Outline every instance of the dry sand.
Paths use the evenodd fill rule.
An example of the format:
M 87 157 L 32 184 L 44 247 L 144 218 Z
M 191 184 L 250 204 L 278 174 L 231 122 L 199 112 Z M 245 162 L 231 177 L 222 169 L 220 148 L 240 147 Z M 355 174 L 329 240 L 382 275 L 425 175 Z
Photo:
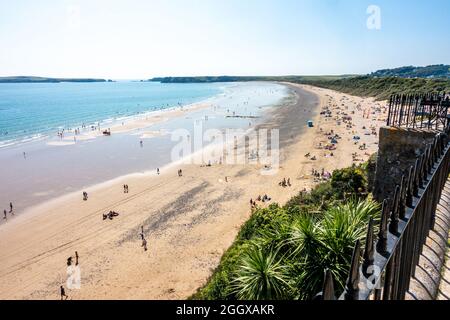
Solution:
M 0 299 L 59 299 L 59 286 L 66 283 L 66 259 L 76 251 L 80 254 L 81 290 L 65 290 L 71 299 L 185 299 L 204 283 L 218 264 L 222 253 L 230 246 L 240 227 L 250 216 L 249 200 L 266 193 L 276 202 L 283 203 L 304 188 L 309 189 L 316 183 L 311 175 L 311 169 L 330 171 L 360 162 L 377 150 L 377 136 L 363 134 L 373 126 L 375 131 L 384 123 L 383 106 L 376 113 L 377 103 L 370 99 L 363 99 L 323 89 L 294 85 L 293 87 L 303 99 L 273 110 L 270 119 L 262 127 L 280 127 L 281 168 L 275 176 L 260 175 L 260 165 L 214 165 L 210 167 L 191 165 L 164 168 L 159 177 L 155 174 L 127 176 L 102 185 L 87 189 L 89 201 L 82 201 L 81 192 L 68 195 L 37 207 L 0 226 Z M 320 142 L 325 145 L 329 139 L 323 134 L 331 130 L 341 136 L 333 157 L 325 157 L 330 151 L 316 148 Z M 344 122 L 337 126 L 337 111 L 351 115 L 354 127 L 348 130 Z M 144 252 L 139 235 L 142 224 L 148 241 L 148 251 Z M 102 220 L 102 214 L 110 210 L 118 211 L 120 215 L 112 220 Z M 291 177 L 292 188 L 282 188 L 277 184 L 285 177 Z M 333 117 L 327 118 L 319 113 L 329 106 Z M 352 130 L 362 137 L 358 145 L 354 143 Z M 314 120 L 315 128 L 306 128 L 307 119 Z M 122 186 L 129 184 L 130 194 L 124 194 Z M 177 168 L 183 168 L 183 177 L 177 177 Z M 367 143 L 367 151 L 358 150 L 362 143 Z M 307 152 L 318 159 L 305 158 Z

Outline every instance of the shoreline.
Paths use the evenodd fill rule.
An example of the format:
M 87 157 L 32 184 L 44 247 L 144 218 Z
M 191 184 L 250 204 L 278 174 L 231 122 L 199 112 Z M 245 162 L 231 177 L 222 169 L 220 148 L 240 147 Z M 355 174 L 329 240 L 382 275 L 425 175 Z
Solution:
M 46 212 L 26 219 L 0 227 L 0 289 L 0 298 L 57 299 L 59 283 L 65 279 L 65 259 L 77 249 L 80 253 L 84 281 L 81 290 L 70 290 L 69 295 L 75 299 L 181 299 L 189 296 L 204 283 L 217 264 L 222 254 L 231 244 L 241 225 L 248 219 L 250 212 L 248 200 L 266 192 L 280 205 L 304 188 L 309 188 L 315 184 L 309 175 L 311 167 L 325 166 L 327 170 L 352 165 L 351 151 L 356 148 L 343 127 L 336 128 L 344 135 L 334 158 L 326 158 L 321 151 L 316 151 L 314 142 L 322 140 L 319 128 L 333 127 L 334 123 L 320 116 L 320 110 L 328 104 L 327 91 L 306 86 L 289 85 L 295 89 L 301 100 L 284 107 L 270 110 L 269 122 L 257 126 L 261 128 L 280 125 L 281 169 L 276 175 L 267 177 L 261 176 L 257 167 L 243 165 L 202 167 L 197 165 L 183 165 L 183 178 L 177 177 L 173 169 L 164 169 L 160 176 L 129 178 L 130 195 L 124 195 L 119 185 L 112 184 L 99 189 L 85 204 L 79 199 L 61 201 L 56 208 L 46 208 Z M 141 247 L 138 235 L 142 224 L 149 241 L 149 250 L 146 254 Z M 101 221 L 101 212 L 115 209 L 121 215 L 113 221 Z M 289 189 L 280 188 L 277 182 L 284 177 L 291 177 L 294 186 Z M 305 149 L 317 153 L 318 161 L 304 159 Z M 314 118 L 317 127 L 311 129 L 306 128 L 306 119 Z M 302 110 L 307 105 L 317 105 L 314 110 Z M 348 95 L 336 93 L 336 105 L 340 95 Z M 376 149 L 376 145 L 371 142 L 370 149 Z M 355 122 L 366 121 L 355 117 Z M 223 181 L 224 176 L 228 176 L 228 182 Z
M 176 144 L 171 138 L 171 132 L 180 128 L 185 128 L 191 131 L 195 120 L 210 114 L 209 124 L 217 127 L 247 123 L 240 119 L 225 119 L 225 105 L 236 103 L 241 105 L 244 98 L 253 94 L 254 88 L 259 88 L 259 82 L 242 86 L 238 84 L 229 85 L 220 93 L 184 107 L 174 107 L 133 117 L 123 123 L 107 124 L 112 133 L 112 137 L 104 137 L 101 131 L 91 131 L 89 127 L 85 132 L 81 131 L 74 142 L 72 133 L 68 132 L 63 139 L 55 138 L 33 144 L 33 147 L 27 149 L 15 148 L 8 151 L 4 149 L 0 160 L 11 169 L 1 176 L 9 184 L 0 197 L 1 203 L 7 203 L 11 201 L 15 204 L 16 212 L 20 214 L 42 203 L 88 188 L 134 174 L 152 171 L 170 164 L 170 149 Z M 269 94 L 263 92 L 261 97 L 254 97 L 253 105 L 247 109 L 265 113 L 260 104 L 261 98 Z M 275 89 L 285 92 L 279 84 L 270 83 L 262 85 L 260 92 Z M 26 151 L 26 160 L 22 155 L 22 151 Z M 139 148 L 140 140 L 143 144 Z M 278 92 L 276 96 L 282 96 Z M 229 109 L 237 107 L 233 105 Z
M 0 140 L 0 150 L 8 148 L 23 147 L 33 143 L 58 141 L 56 132 L 63 130 L 72 136 L 75 129 L 82 129 L 84 124 L 86 130 L 81 131 L 90 135 L 98 131 L 90 132 L 91 126 L 97 127 L 99 123 L 102 128 L 107 128 L 112 125 L 118 127 L 122 121 L 131 122 L 135 122 L 141 120 L 146 117 L 158 117 L 160 113 L 177 111 L 194 107 L 199 104 L 206 103 L 215 98 L 219 97 L 224 94 L 230 85 L 227 83 L 215 87 L 216 93 L 207 95 L 200 97 L 193 97 L 181 96 L 182 103 L 172 101 L 166 106 L 166 102 L 161 102 L 161 105 L 154 105 L 152 102 L 153 96 L 146 97 L 145 102 L 139 102 L 138 105 L 150 104 L 152 106 L 144 107 L 134 112 L 128 112 L 128 107 L 125 102 L 122 109 L 127 108 L 126 111 L 122 110 L 106 115 L 101 118 L 85 120 L 79 119 L 75 120 L 72 125 L 66 124 L 63 119 L 58 127 L 56 125 L 51 129 L 47 129 L 24 136 L 20 136 L 4 140 Z M 119 81 L 119 83 L 131 83 L 134 81 Z M 31 83 L 18 83 L 18 86 L 22 84 L 26 85 Z M 183 101 L 187 99 L 194 102 Z M 74 83 L 75 85 L 84 83 Z M 13 132 L 13 137 L 17 134 Z M 131 91 L 130 95 L 134 94 Z M 43 83 L 44 85 L 49 83 Z
M 128 133 L 148 127 L 154 124 L 160 123 L 182 115 L 186 113 L 208 108 L 211 100 L 224 95 L 225 91 L 215 95 L 184 106 L 172 106 L 167 108 L 140 112 L 136 114 L 117 118 L 108 118 L 95 122 L 87 124 L 85 129 L 78 135 L 74 135 L 74 129 L 81 127 L 82 125 L 66 128 L 61 128 L 69 135 L 59 140 L 55 135 L 42 132 L 33 134 L 32 136 L 24 138 L 20 140 L 8 140 L 0 141 L 0 150 L 8 148 L 19 148 L 34 143 L 44 143 L 49 146 L 65 146 L 75 144 L 72 137 L 76 137 L 78 141 L 92 140 L 103 135 L 102 130 L 111 129 L 111 133 L 119 134 Z M 95 130 L 88 130 L 93 126 L 97 127 L 98 122 L 101 126 Z
M 108 188 L 115 184 L 122 183 L 128 179 L 158 177 L 154 169 L 148 169 L 144 171 L 137 171 L 118 176 L 108 180 L 99 182 L 83 187 L 78 190 L 67 193 L 26 208 L 11 220 L 8 225 L 12 225 L 16 221 L 23 216 L 27 217 L 33 214 L 38 214 L 45 211 L 48 208 L 62 203 L 79 196 L 84 190 L 90 193 L 103 188 Z M 183 114 L 196 111 L 210 107 L 206 102 L 214 97 L 212 97 L 197 103 L 194 103 L 180 110 L 176 107 L 157 111 L 162 113 L 171 112 L 170 114 L 165 115 L 165 119 L 168 119 L 180 116 L 177 111 Z M 186 162 L 195 161 L 193 160 L 198 154 L 207 152 L 210 148 L 217 149 L 212 146 L 206 145 L 188 157 L 172 162 L 167 163 L 163 166 L 159 168 L 162 173 L 176 166 L 184 165 Z M 127 133 L 134 135 L 147 134 L 148 131 L 132 133 L 137 129 L 141 129 L 135 124 L 148 117 L 143 115 L 142 117 L 132 119 L 125 130 L 115 130 L 114 126 L 111 126 L 111 133 Z M 265 108 L 269 108 L 262 116 L 262 121 L 266 123 L 278 107 L 285 105 L 289 100 L 293 98 L 293 93 L 289 92 L 287 96 L 282 99 L 278 104 Z M 247 129 L 246 135 L 250 131 L 254 131 L 265 126 L 263 123 Z M 153 124 L 162 122 L 155 122 L 145 119 L 145 128 Z M 72 145 L 72 143 L 63 139 L 63 144 L 53 146 L 61 146 Z M 152 137 L 146 137 L 140 136 L 139 139 L 147 139 Z M 95 139 L 87 136 L 86 140 Z M 0 227 L 4 224 L 0 220 Z M 116 123 L 117 128 L 122 126 Z M 223 95 L 226 93 L 222 93 L 215 96 Z M 159 117 L 156 113 L 154 116 Z

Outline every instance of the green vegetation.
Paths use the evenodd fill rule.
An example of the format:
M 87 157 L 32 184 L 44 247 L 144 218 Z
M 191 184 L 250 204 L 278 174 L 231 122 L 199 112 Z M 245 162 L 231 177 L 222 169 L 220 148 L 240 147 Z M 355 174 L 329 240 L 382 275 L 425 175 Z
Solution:
M 354 75 L 322 76 L 276 76 L 254 77 L 225 76 L 213 77 L 177 77 L 155 78 L 148 80 L 166 83 L 194 83 L 217 82 L 260 81 L 271 81 L 288 82 L 313 85 L 319 87 L 331 89 L 358 96 L 375 97 L 380 100 L 388 99 L 392 94 L 418 94 L 436 92 L 450 92 L 450 66 L 446 65 L 433 65 L 425 67 L 404 67 L 393 69 L 386 69 L 377 71 L 369 75 L 362 76 Z
M 388 99 L 392 94 L 422 94 L 434 92 L 438 93 L 443 92 L 450 92 L 450 79 L 429 79 L 417 78 L 411 79 L 407 78 L 391 77 L 378 78 L 369 76 L 362 76 L 335 80 L 302 81 L 299 83 L 310 84 L 316 86 L 335 90 L 353 95 L 362 96 L 370 96 L 382 100 Z
M 442 64 L 438 65 L 432 65 L 424 67 L 407 66 L 398 68 L 390 69 L 385 69 L 377 71 L 371 74 L 371 76 L 376 77 L 392 77 L 415 78 L 450 78 L 450 65 L 445 65 Z
M 414 78 L 361 76 L 355 76 L 346 75 L 342 76 L 297 76 L 275 77 L 191 77 L 178 78 L 176 77 L 166 78 L 155 78 L 148 81 L 158 81 L 164 83 L 194 83 L 217 82 L 256 81 L 275 81 L 314 85 L 314 86 L 331 89 L 353 95 L 369 97 L 374 97 L 380 100 L 388 99 L 392 94 L 421 94 L 433 92 L 439 93 L 442 92 L 450 92 L 450 79 L 436 79 Z
M 350 75 L 341 75 L 337 76 L 279 76 L 281 77 L 273 76 L 250 76 L 246 77 L 238 76 L 221 76 L 213 77 L 215 76 L 192 77 L 166 77 L 154 78 L 147 80 L 152 82 L 171 83 L 202 83 L 225 82 L 237 82 L 260 81 L 284 81 L 291 82 L 314 81 L 323 81 L 321 80 L 329 81 L 352 77 L 354 77 Z
M 337 291 L 342 291 L 349 269 L 353 248 L 357 239 L 363 242 L 370 217 L 378 218 L 380 208 L 367 194 L 367 165 L 362 165 L 335 171 L 330 181 L 320 184 L 310 193 L 303 192 L 293 198 L 283 207 L 276 204 L 254 210 L 251 217 L 242 227 L 234 243 L 224 254 L 219 265 L 205 286 L 192 296 L 192 299 L 222 300 L 237 299 L 310 299 L 321 290 L 324 270 L 328 269 L 333 273 Z

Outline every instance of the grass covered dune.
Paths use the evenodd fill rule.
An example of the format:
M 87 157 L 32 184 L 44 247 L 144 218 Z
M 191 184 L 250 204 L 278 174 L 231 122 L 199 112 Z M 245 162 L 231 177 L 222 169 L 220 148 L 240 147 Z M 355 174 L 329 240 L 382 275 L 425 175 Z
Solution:
M 386 77 L 379 77 L 381 78 L 366 76 L 359 77 L 345 78 L 333 80 L 326 80 L 322 79 L 316 80 L 307 80 L 302 82 L 320 87 L 331 89 L 353 95 L 369 97 L 367 96 L 375 97 L 379 100 L 387 100 L 391 95 L 398 94 L 420 94 L 431 93 L 450 92 L 450 79 L 436 79 L 414 78 Z
M 245 300 L 312 299 L 322 288 L 325 268 L 333 273 L 337 292 L 342 292 L 349 268 L 355 241 L 360 240 L 363 244 L 370 218 L 378 219 L 380 214 L 380 205 L 373 201 L 369 192 L 368 173 L 368 162 L 362 165 L 334 171 L 331 180 L 316 186 L 310 193 L 301 192 L 282 207 L 277 204 L 273 204 L 267 208 L 255 208 L 251 217 L 242 227 L 233 245 L 225 252 L 218 267 L 208 281 L 191 299 L 220 300 L 238 299 Z

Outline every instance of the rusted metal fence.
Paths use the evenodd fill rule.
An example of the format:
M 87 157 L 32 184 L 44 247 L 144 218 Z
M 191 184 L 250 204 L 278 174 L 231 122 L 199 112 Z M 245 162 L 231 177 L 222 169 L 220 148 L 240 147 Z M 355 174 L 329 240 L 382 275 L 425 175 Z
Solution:
M 339 300 L 403 300 L 409 288 L 411 278 L 414 274 L 425 242 L 430 230 L 434 228 L 436 209 L 450 172 L 450 142 L 449 138 L 450 126 L 447 119 L 436 118 L 431 122 L 424 122 L 421 127 L 438 131 L 433 143 L 428 146 L 425 151 L 403 177 L 396 188 L 394 198 L 384 200 L 382 207 L 381 221 L 370 220 L 363 253 L 361 258 L 361 245 L 359 240 L 355 246 L 348 277 L 344 291 Z M 413 127 L 420 128 L 423 118 L 418 122 L 417 114 L 423 115 L 424 109 L 419 109 L 419 105 L 426 109 L 429 115 L 431 108 L 443 107 L 443 102 L 448 102 L 448 98 L 427 95 L 420 98 L 396 97 L 391 99 L 389 125 Z M 335 300 L 333 277 L 329 271 L 325 271 L 324 283 L 321 297 L 325 300 Z M 445 112 L 448 112 L 448 106 L 444 106 Z M 379 225 L 375 234 L 375 224 Z M 414 111 L 408 109 L 410 106 Z
M 450 126 L 450 99 L 449 95 L 443 94 L 428 94 L 424 95 L 396 95 L 391 97 L 389 101 L 389 110 L 387 122 L 388 126 L 413 128 L 435 130 L 446 131 Z

